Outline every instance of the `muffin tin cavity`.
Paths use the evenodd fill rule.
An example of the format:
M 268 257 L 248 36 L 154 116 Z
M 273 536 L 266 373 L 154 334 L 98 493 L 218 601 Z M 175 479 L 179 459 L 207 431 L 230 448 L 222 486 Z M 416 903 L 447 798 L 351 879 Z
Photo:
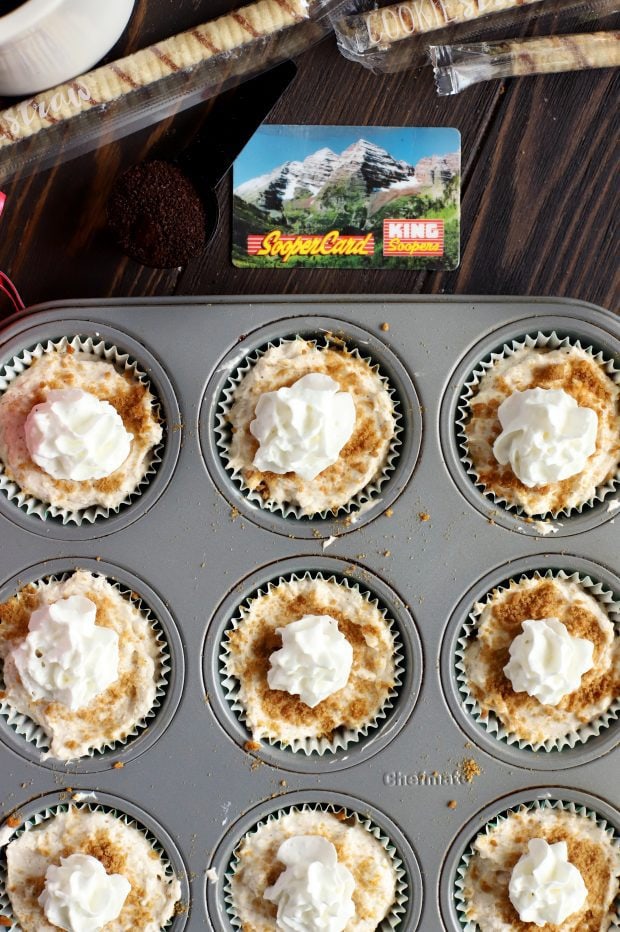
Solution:
M 162 928 L 162 932 L 182 932 L 188 922 L 190 907 L 190 890 L 187 870 L 181 854 L 173 838 L 152 816 L 129 800 L 104 792 L 86 792 L 73 787 L 71 792 L 52 792 L 21 803 L 0 827 L 3 843 L 17 837 L 28 828 L 42 823 L 60 812 L 66 812 L 70 806 L 91 811 L 107 812 L 140 831 L 160 857 L 168 876 L 175 875 L 181 885 L 181 897 L 174 918 Z M 0 916 L 11 919 L 11 906 L 6 888 L 7 874 L 6 847 L 1 847 L 0 852 Z
M 128 373 L 147 387 L 155 398 L 154 410 L 163 428 L 162 441 L 151 450 L 147 472 L 133 493 L 121 505 L 111 509 L 95 506 L 73 512 L 53 507 L 21 492 L 0 467 L 0 514 L 24 529 L 51 539 L 64 540 L 84 540 L 101 537 L 127 526 L 147 511 L 161 495 L 172 476 L 179 453 L 181 416 L 175 393 L 169 378 L 158 360 L 138 342 L 128 335 L 109 326 L 84 320 L 67 319 L 64 333 L 58 323 L 42 322 L 26 329 L 27 319 L 22 324 L 22 328 L 14 326 L 0 348 L 0 393 L 8 387 L 14 375 L 27 369 L 32 359 L 56 347 L 62 349 L 68 343 L 70 347 L 111 363 L 120 374 Z
M 491 332 L 469 350 L 451 374 L 440 412 L 440 436 L 444 460 L 452 479 L 465 499 L 486 518 L 499 526 L 525 535 L 563 537 L 594 529 L 613 517 L 617 510 L 615 500 L 620 481 L 620 466 L 613 480 L 597 491 L 595 498 L 578 509 L 552 516 L 529 517 L 518 508 L 498 501 L 478 483 L 467 456 L 466 441 L 463 427 L 470 398 L 479 376 L 494 355 L 503 354 L 505 347 L 522 346 L 527 337 L 537 338 L 536 345 L 552 347 L 579 343 L 584 350 L 592 349 L 594 356 L 603 360 L 603 368 L 612 379 L 620 384 L 620 339 L 602 327 L 571 315 L 567 317 L 544 316 L 521 319 Z
M 439 887 L 439 902 L 444 928 L 448 932 L 478 932 L 478 923 L 467 921 L 463 909 L 463 876 L 472 851 L 472 845 L 488 824 L 493 825 L 512 812 L 535 808 L 563 809 L 594 821 L 604 829 L 615 845 L 620 845 L 620 813 L 606 802 L 584 791 L 555 786 L 509 794 L 489 804 L 465 824 L 457 834 L 449 848 L 442 866 Z M 620 928 L 620 896 L 615 903 L 616 913 L 609 930 Z
M 278 800 L 269 800 L 252 809 L 230 827 L 215 850 L 208 865 L 209 874 L 218 878 L 215 882 L 207 880 L 206 891 L 207 911 L 212 926 L 222 932 L 231 932 L 240 925 L 231 917 L 229 875 L 235 864 L 235 852 L 244 836 L 266 820 L 295 809 L 312 809 L 341 813 L 371 831 L 390 855 L 397 875 L 396 906 L 378 927 L 378 932 L 414 932 L 418 928 L 423 902 L 423 883 L 416 855 L 405 837 L 393 822 L 378 809 L 349 795 L 319 791 L 304 791 L 285 794 Z
M 266 529 L 294 538 L 323 538 L 352 531 L 374 519 L 393 503 L 409 481 L 416 464 L 422 440 L 422 417 L 418 397 L 410 376 L 396 355 L 374 334 L 346 321 L 327 317 L 302 317 L 276 321 L 242 338 L 218 365 L 204 395 L 200 416 L 200 439 L 203 456 L 212 479 L 224 497 L 243 515 Z M 396 426 L 386 465 L 380 477 L 352 497 L 351 501 L 336 513 L 307 517 L 299 514 L 292 506 L 263 503 L 258 492 L 248 490 L 239 476 L 234 475 L 228 463 L 226 452 L 230 431 L 226 417 L 230 404 L 230 394 L 240 378 L 270 346 L 295 339 L 296 335 L 323 348 L 331 341 L 334 346 L 342 345 L 375 367 L 393 396 Z
M 521 577 L 545 576 L 550 570 L 553 576 L 577 574 L 584 585 L 584 590 L 597 598 L 616 630 L 616 637 L 620 637 L 620 578 L 605 567 L 580 557 L 549 553 L 514 560 L 508 565 L 502 565 L 480 579 L 460 600 L 453 611 L 442 640 L 440 666 L 444 697 L 455 720 L 471 740 L 489 754 L 507 763 L 534 770 L 548 771 L 573 767 L 595 760 L 613 749 L 620 742 L 619 721 L 620 697 L 610 706 L 609 711 L 600 717 L 595 728 L 586 726 L 578 730 L 579 738 L 572 748 L 568 743 L 560 749 L 547 750 L 543 747 L 535 751 L 530 747 L 521 747 L 514 735 L 498 737 L 497 731 L 501 724 L 493 713 L 489 713 L 489 721 L 485 725 L 479 721 L 480 710 L 465 686 L 465 678 L 460 659 L 465 645 L 475 637 L 475 618 L 471 616 L 475 605 L 484 601 L 496 587 L 507 588 L 511 580 L 518 581 Z
M 14 713 L 5 701 L 0 706 L 0 741 L 25 760 L 58 773 L 69 774 L 94 773 L 106 771 L 115 766 L 123 766 L 153 746 L 170 724 L 180 701 L 184 680 L 184 658 L 182 642 L 172 615 L 157 595 L 145 582 L 126 570 L 101 560 L 78 558 L 73 559 L 63 558 L 35 565 L 21 572 L 3 584 L 0 590 L 0 602 L 5 602 L 30 583 L 64 580 L 79 568 L 104 577 L 143 614 L 156 633 L 160 648 L 160 671 L 155 704 L 148 716 L 126 739 L 100 751 L 93 751 L 90 756 L 65 762 L 54 758 L 44 758 L 48 745 L 44 731 L 24 715 Z M 2 685 L 2 671 L 0 666 L 0 688 Z
M 235 742 L 263 761 L 283 769 L 303 773 L 323 773 L 348 768 L 367 760 L 388 745 L 404 726 L 414 709 L 422 678 L 422 654 L 420 641 L 413 618 L 396 593 L 378 577 L 364 569 L 334 558 L 300 557 L 282 561 L 265 567 L 243 580 L 219 605 L 208 626 L 203 653 L 203 675 L 210 708 L 225 731 Z M 350 589 L 357 588 L 363 596 L 378 604 L 394 634 L 395 646 L 396 683 L 387 702 L 374 723 L 354 736 L 343 729 L 337 729 L 329 748 L 308 751 L 301 741 L 296 749 L 267 741 L 255 741 L 247 725 L 243 711 L 235 701 L 236 685 L 234 679 L 226 675 L 223 660 L 227 632 L 233 629 L 241 606 L 247 605 L 259 594 L 282 580 L 306 577 L 332 579 Z

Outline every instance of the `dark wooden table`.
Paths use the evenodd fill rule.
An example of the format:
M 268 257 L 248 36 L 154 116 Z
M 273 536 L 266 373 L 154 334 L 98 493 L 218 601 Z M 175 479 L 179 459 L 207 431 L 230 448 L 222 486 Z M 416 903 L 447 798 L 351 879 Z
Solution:
M 462 221 L 462 260 L 459 270 L 446 273 L 396 271 L 306 270 L 237 270 L 230 264 L 230 177 L 224 179 L 219 188 L 222 221 L 205 254 L 179 271 L 148 270 L 120 254 L 105 226 L 105 206 L 111 185 L 122 166 L 166 146 L 173 150 L 182 126 L 199 116 L 195 111 L 155 127 L 119 145 L 115 144 L 34 177 L 14 180 L 4 186 L 8 199 L 0 224 L 0 267 L 15 280 L 27 303 L 76 297 L 242 293 L 455 293 L 556 295 L 578 298 L 618 309 L 618 257 L 614 226 L 618 203 L 618 73 L 609 70 L 486 83 L 453 98 L 437 98 L 429 69 L 397 75 L 376 75 L 340 57 L 333 36 L 298 59 L 299 73 L 270 116 L 272 122 L 455 126 L 461 131 L 463 156 Z M 231 0 L 138 0 L 132 21 L 113 53 L 116 57 L 239 5 Z

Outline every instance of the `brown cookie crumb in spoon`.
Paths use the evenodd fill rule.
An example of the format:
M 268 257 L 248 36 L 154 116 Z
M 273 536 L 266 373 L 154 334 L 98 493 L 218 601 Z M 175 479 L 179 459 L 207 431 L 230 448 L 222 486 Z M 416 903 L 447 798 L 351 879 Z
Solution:
M 108 222 L 122 249 L 128 256 L 149 267 L 170 268 L 181 266 L 201 253 L 206 244 L 206 214 L 200 195 L 190 180 L 173 164 L 163 161 L 150 161 L 133 166 L 121 175 L 115 184 L 108 203 Z

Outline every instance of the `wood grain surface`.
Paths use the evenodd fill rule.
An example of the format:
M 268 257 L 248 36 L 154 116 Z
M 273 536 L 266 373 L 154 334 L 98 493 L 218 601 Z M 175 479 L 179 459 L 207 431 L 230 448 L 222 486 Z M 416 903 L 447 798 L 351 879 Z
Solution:
M 121 255 L 106 227 L 105 211 L 109 190 L 121 169 L 152 154 L 174 154 L 204 120 L 207 104 L 79 159 L 30 178 L 15 178 L 4 186 L 8 201 L 0 223 L 0 268 L 13 278 L 28 304 L 57 299 L 100 296 L 247 293 L 443 293 L 552 295 L 573 297 L 618 309 L 618 245 L 615 228 L 618 204 L 618 73 L 611 70 L 534 77 L 481 84 L 453 98 L 437 98 L 429 68 L 395 75 L 376 75 L 341 57 L 332 36 L 298 59 L 298 74 L 271 113 L 269 122 L 443 126 L 457 127 L 463 136 L 462 259 L 458 270 L 444 273 L 370 270 L 240 270 L 230 263 L 230 176 L 218 186 L 221 224 L 203 255 L 184 268 L 168 271 L 147 269 Z M 117 57 L 239 5 L 229 0 L 138 0 L 133 19 L 110 57 Z

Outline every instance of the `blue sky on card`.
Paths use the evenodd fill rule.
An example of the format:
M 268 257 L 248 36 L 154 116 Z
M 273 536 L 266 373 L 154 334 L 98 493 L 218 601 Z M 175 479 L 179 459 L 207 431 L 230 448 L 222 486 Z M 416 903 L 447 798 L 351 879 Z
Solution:
M 302 160 L 321 148 L 328 148 L 338 154 L 361 138 L 384 148 L 395 158 L 414 164 L 423 157 L 435 155 L 439 156 L 456 151 L 460 148 L 460 135 L 457 129 L 437 127 L 423 127 L 311 126 L 305 125 L 291 126 L 268 124 L 260 127 L 234 163 L 234 187 L 272 170 L 287 161 Z

